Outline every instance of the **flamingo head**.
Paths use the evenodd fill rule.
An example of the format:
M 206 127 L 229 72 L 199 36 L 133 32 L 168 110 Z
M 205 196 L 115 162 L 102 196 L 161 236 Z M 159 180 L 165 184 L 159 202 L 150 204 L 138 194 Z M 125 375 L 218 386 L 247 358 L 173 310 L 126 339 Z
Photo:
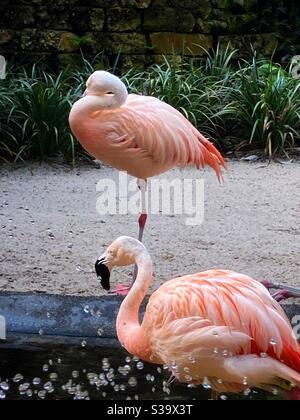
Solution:
M 83 96 L 91 96 L 91 95 L 105 98 L 112 101 L 115 99 L 119 106 L 125 103 L 128 95 L 127 89 L 124 83 L 116 76 L 108 72 L 104 71 L 96 71 L 89 77 L 86 83 L 86 90 Z
M 100 276 L 102 287 L 106 290 L 110 290 L 110 280 L 111 272 L 114 267 L 123 267 L 133 265 L 136 261 L 136 259 L 140 252 L 144 250 L 144 246 L 137 240 L 129 237 L 123 236 L 114 241 L 107 249 L 103 255 L 97 259 L 95 266 L 96 273 L 99 278 Z

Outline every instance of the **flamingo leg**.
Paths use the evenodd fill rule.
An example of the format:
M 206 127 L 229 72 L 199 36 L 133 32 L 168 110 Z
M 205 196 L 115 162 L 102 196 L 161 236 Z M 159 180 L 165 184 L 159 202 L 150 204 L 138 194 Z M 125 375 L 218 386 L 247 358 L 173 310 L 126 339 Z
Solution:
M 140 180 L 140 178 L 137 182 L 139 188 L 141 192 L 141 214 L 140 214 L 138 222 L 139 226 L 139 231 L 138 240 L 142 243 L 145 226 L 148 218 L 147 209 L 146 193 L 147 189 L 147 181 L 145 180 Z M 138 272 L 138 269 L 136 265 L 134 269 L 134 270 L 132 286 L 136 280 Z
M 143 237 L 144 231 L 148 216 L 147 211 L 147 202 L 146 198 L 147 186 L 147 181 L 145 180 L 140 180 L 139 178 L 138 182 L 138 186 L 141 192 L 141 213 L 138 221 L 139 227 L 139 234 L 138 239 L 141 243 L 143 239 Z
M 273 289 L 278 291 L 272 295 L 274 299 L 278 302 L 281 302 L 287 299 L 292 298 L 300 298 L 300 289 L 298 288 L 282 284 L 277 284 L 267 281 L 263 281 L 262 283 L 268 290 Z
M 147 211 L 147 202 L 146 198 L 147 186 L 147 181 L 145 180 L 138 179 L 137 183 L 139 188 L 141 192 L 141 213 L 138 220 L 139 227 L 139 231 L 138 240 L 142 243 L 144 231 L 148 216 Z M 135 266 L 134 271 L 132 282 L 130 285 L 124 284 L 120 284 L 111 292 L 119 295 L 126 296 L 129 292 L 137 278 L 138 270 L 137 266 Z

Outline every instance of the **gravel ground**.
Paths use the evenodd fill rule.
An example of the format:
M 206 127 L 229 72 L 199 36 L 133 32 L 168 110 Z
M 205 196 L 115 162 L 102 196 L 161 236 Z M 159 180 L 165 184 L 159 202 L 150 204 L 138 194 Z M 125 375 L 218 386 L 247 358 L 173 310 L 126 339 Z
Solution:
M 299 269 L 300 265 L 300 162 L 276 163 L 230 161 L 224 183 L 219 184 L 214 174 L 210 171 L 199 172 L 192 168 L 182 171 L 176 169 L 164 175 L 167 179 L 205 178 L 205 212 L 204 223 L 199 226 L 186 226 L 184 216 L 151 215 L 145 234 L 145 243 L 153 258 L 155 266 L 154 288 L 174 277 L 217 267 L 231 269 L 248 274 L 259 280 L 264 279 L 300 285 Z M 96 209 L 97 196 L 96 185 L 99 180 L 107 178 L 118 180 L 118 172 L 110 168 L 87 165 L 72 170 L 62 165 L 35 164 L 26 168 L 0 167 L 0 239 L 1 243 L 0 266 L 0 291 L 16 291 L 47 292 L 55 294 L 88 295 L 99 295 L 104 294 L 92 272 L 95 260 L 114 239 L 121 235 L 137 236 L 137 217 L 133 215 L 124 216 L 112 215 L 100 216 Z M 128 282 L 131 269 L 115 271 L 112 281 Z

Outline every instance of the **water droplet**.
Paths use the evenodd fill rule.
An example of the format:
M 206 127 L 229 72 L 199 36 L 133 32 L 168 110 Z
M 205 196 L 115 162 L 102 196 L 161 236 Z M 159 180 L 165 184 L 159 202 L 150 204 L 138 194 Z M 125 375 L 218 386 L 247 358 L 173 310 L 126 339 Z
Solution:
M 41 328 L 39 331 L 39 335 L 41 336 L 45 333 L 44 332 Z
M 42 368 L 43 372 L 48 372 L 49 370 L 49 365 L 45 364 L 44 364 Z
M 45 399 L 46 395 L 46 391 L 43 390 L 38 392 L 38 397 L 41 399 Z
M 72 373 L 72 377 L 75 379 L 79 378 L 79 371 L 73 371 Z
M 262 358 L 268 358 L 268 354 L 266 353 L 261 353 L 260 356 Z
M 49 312 L 48 311 L 46 315 L 49 320 L 51 317 L 51 313 Z
M 76 271 L 81 272 L 82 271 L 82 267 L 79 265 L 76 266 Z
M 138 362 L 137 362 L 136 366 L 138 370 L 143 370 L 144 368 L 144 363 L 140 361 Z
M 204 389 L 211 389 L 211 385 L 207 377 L 205 377 L 203 381 L 202 385 Z
M 127 363 L 131 363 L 131 357 L 127 356 L 129 357 L 126 357 L 125 362 Z
M 81 343 L 81 347 L 85 348 L 87 345 L 87 341 L 83 340 Z
M 52 393 L 54 392 L 54 388 L 52 382 L 48 381 L 50 382 L 45 383 L 44 386 L 44 391 L 45 389 L 48 393 Z
M 26 396 L 30 398 L 33 396 L 33 391 L 30 389 L 29 388 L 26 392 Z
M 272 346 L 276 346 L 277 345 L 277 341 L 275 339 L 271 339 L 270 342 L 270 343 Z
M 219 354 L 219 352 L 218 348 L 214 348 L 213 354 L 214 353 L 215 354 Z
M 4 391 L 8 391 L 9 389 L 9 384 L 6 382 L 1 382 L 0 384 L 0 388 Z
M 20 382 L 24 379 L 23 375 L 19 374 L 16 374 L 13 379 L 13 382 L 16 383 Z
M 36 378 L 33 379 L 32 384 L 35 386 L 39 386 L 41 382 L 41 379 L 36 377 Z
M 226 357 L 228 356 L 228 350 L 224 350 L 222 353 L 223 356 Z
M 249 396 L 251 394 L 251 390 L 252 389 L 248 388 L 244 391 L 244 395 L 247 396 Z
M 102 328 L 99 328 L 97 331 L 98 336 L 102 336 L 104 332 Z
M 49 376 L 50 380 L 54 382 L 58 380 L 58 374 L 56 373 L 51 373 Z
M 248 384 L 248 378 L 246 377 L 244 377 L 243 381 L 243 385 L 247 386 Z
M 23 383 L 25 384 L 20 384 L 19 387 L 19 391 L 20 393 L 24 393 L 29 389 L 30 385 L 29 383 Z
M 120 391 L 120 387 L 118 384 L 114 386 L 114 390 L 115 392 L 119 392 Z
M 0 400 L 4 400 L 6 397 L 5 392 L 4 394 L 3 390 L 0 390 Z
M 137 386 L 137 379 L 134 377 L 130 377 L 128 381 L 129 386 L 133 387 Z
M 225 401 L 229 399 L 228 398 L 226 395 L 222 395 L 221 394 L 220 399 Z
M 90 308 L 87 304 L 85 307 L 84 305 L 84 312 L 87 314 L 91 313 L 90 312 Z
M 128 365 L 124 365 L 126 366 L 121 366 L 118 368 L 118 372 L 124 376 L 125 376 L 131 371 L 131 367 Z

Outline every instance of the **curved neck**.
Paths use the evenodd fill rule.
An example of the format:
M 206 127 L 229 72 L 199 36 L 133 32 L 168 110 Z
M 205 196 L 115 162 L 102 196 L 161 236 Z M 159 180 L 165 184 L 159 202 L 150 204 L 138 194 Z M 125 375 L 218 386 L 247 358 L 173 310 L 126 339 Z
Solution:
M 107 111 L 117 109 L 124 105 L 127 99 L 127 94 L 121 91 L 116 93 L 113 95 L 88 95 L 82 98 L 75 102 L 72 108 L 70 115 L 70 120 L 74 116 L 79 117 L 83 119 L 96 117 L 99 112 L 107 110 Z
M 142 250 L 135 259 L 138 269 L 138 273 L 137 278 L 129 293 L 121 305 L 118 315 L 116 325 L 118 338 L 123 347 L 130 353 L 145 360 L 149 358 L 149 351 L 148 338 L 139 321 L 139 310 L 142 303 L 151 284 L 153 276 L 153 266 L 151 258 L 146 250 Z

